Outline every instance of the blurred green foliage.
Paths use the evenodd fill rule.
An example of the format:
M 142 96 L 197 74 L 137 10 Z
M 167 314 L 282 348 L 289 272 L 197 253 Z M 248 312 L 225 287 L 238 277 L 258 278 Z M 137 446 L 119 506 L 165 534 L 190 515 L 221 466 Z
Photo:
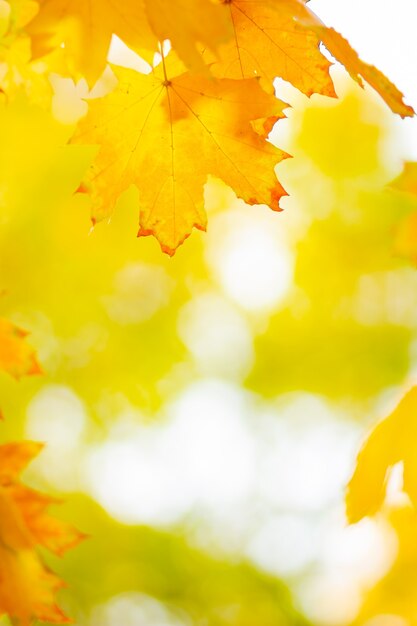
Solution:
M 254 358 L 248 374 L 237 375 L 240 387 L 255 392 L 262 401 L 290 391 L 313 393 L 349 408 L 354 419 L 365 425 L 369 420 L 369 408 L 406 379 L 415 366 L 413 349 L 417 327 L 414 273 L 407 260 L 396 253 L 395 240 L 402 221 L 412 210 L 412 203 L 383 187 L 396 174 L 398 149 L 388 141 L 390 117 L 372 97 L 353 89 L 339 102 L 314 97 L 284 123 L 290 129 L 287 147 L 295 157 L 277 169 L 291 195 L 283 214 L 273 215 L 294 261 L 294 275 L 275 307 L 250 311 L 236 301 L 219 280 L 206 248 L 212 234 L 194 233 L 172 260 L 161 253 L 154 239 L 136 239 L 138 199 L 134 189 L 124 194 L 110 223 L 91 228 L 87 198 L 75 193 L 96 149 L 64 145 L 70 130 L 21 98 L 0 112 L 0 314 L 30 331 L 30 342 L 36 347 L 45 375 L 16 382 L 0 374 L 1 407 L 6 419 L 0 430 L 1 441 L 25 436 L 28 403 L 50 384 L 66 385 L 83 401 L 88 421 L 85 448 L 107 439 L 124 406 L 135 407 L 147 424 L 158 420 L 167 404 L 194 381 L 204 378 L 204 369 L 178 329 L 183 306 L 204 293 L 215 293 L 226 301 L 249 331 Z M 92 537 L 61 562 L 51 561 L 53 568 L 69 583 L 62 595 L 64 605 L 80 626 L 89 625 L 94 607 L 121 593 L 138 592 L 152 596 L 184 617 L 186 623 L 213 626 L 274 626 L 306 623 L 302 607 L 293 600 L 291 584 L 259 570 L 244 554 L 233 557 L 194 547 L 186 523 L 162 529 L 124 525 L 112 519 L 84 494 L 68 494 L 68 502 L 58 514 L 70 519 Z M 209 221 L 233 210 L 261 215 L 261 208 L 243 206 L 213 180 L 208 186 Z M 34 469 L 28 478 L 35 484 L 53 491 L 55 481 Z M 404 564 L 393 590 L 373 592 L 377 603 L 385 593 L 395 594 L 409 573 Z M 403 605 L 388 605 L 380 610 L 401 614 Z M 378 613 L 364 605 L 364 614 Z

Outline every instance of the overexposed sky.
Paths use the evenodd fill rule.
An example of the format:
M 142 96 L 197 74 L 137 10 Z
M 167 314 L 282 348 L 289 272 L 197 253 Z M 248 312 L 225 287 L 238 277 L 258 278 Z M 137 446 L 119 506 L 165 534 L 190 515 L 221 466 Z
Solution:
M 335 0 L 311 0 L 310 7 L 327 25 L 335 27 L 348 39 L 364 61 L 374 64 L 390 78 L 406 96 L 406 101 L 417 109 L 417 39 L 416 35 L 417 13 L 417 0 Z M 407 152 L 406 157 L 417 160 L 417 120 L 406 120 L 402 124 Z

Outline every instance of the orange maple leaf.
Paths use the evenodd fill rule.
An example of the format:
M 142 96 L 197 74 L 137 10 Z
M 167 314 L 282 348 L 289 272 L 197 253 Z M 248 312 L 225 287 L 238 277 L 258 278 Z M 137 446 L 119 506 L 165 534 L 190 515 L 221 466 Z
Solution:
M 300 27 L 295 18 L 298 5 L 289 0 L 272 2 L 268 0 L 261 2 L 257 0 L 228 0 L 227 4 L 234 33 L 234 37 L 226 44 L 220 47 L 218 61 L 213 63 L 212 69 L 216 75 L 229 78 L 248 78 L 256 75 L 271 82 L 277 77 L 283 78 L 308 96 L 314 93 L 330 96 L 336 96 L 329 72 L 331 64 L 319 50 L 320 39 L 316 32 Z
M 54 574 L 47 569 L 36 550 L 36 546 L 42 546 L 58 555 L 62 555 L 66 550 L 78 544 L 85 537 L 69 525 L 50 516 L 47 511 L 48 506 L 57 501 L 22 485 L 19 481 L 19 475 L 26 466 L 42 449 L 42 444 L 30 442 L 7 443 L 0 446 L 0 614 L 8 614 L 13 622 L 22 626 L 30 626 L 35 619 L 61 624 L 70 622 L 56 603 L 55 594 L 63 586 L 63 582 Z
M 213 63 L 213 71 L 216 75 L 237 78 L 242 78 L 257 75 L 271 82 L 276 76 L 286 80 L 309 96 L 315 93 L 331 96 L 335 95 L 333 84 L 329 72 L 330 63 L 319 49 L 319 44 L 323 43 L 335 59 L 343 65 L 354 80 L 363 86 L 363 79 L 376 90 L 392 110 L 403 117 L 415 115 L 412 107 L 404 103 L 402 93 L 376 68 L 362 61 L 346 39 L 333 29 L 326 26 L 306 5 L 306 0 L 223 0 L 229 9 L 234 35 L 233 39 L 220 48 L 220 58 L 217 62 L 207 55 Z
M 91 101 L 88 115 L 81 121 L 73 142 L 85 144 L 100 144 L 100 149 L 83 186 L 91 192 L 94 221 L 108 217 L 121 193 L 133 183 L 139 190 L 140 216 L 139 236 L 154 234 L 165 252 L 171 255 L 190 233 L 193 227 L 206 229 L 203 191 L 208 175 L 216 176 L 232 187 L 238 197 L 250 204 L 266 204 L 279 211 L 279 199 L 286 194 L 275 175 L 274 166 L 288 155 L 274 147 L 265 137 L 265 128 L 259 135 L 255 123 L 258 119 L 283 117 L 284 103 L 262 90 L 256 78 L 242 80 L 216 79 L 184 73 L 174 55 L 170 54 L 149 76 L 121 68 L 114 69 L 120 83 L 115 91 L 105 98 Z
M 41 369 L 36 357 L 34 350 L 26 341 L 27 332 L 21 329 L 6 319 L 0 318 L 0 370 L 4 370 L 17 379 L 24 375 L 35 375 L 41 373 Z
M 277 0 L 294 6 L 294 15 L 299 25 L 315 32 L 332 56 L 343 65 L 351 77 L 362 86 L 364 80 L 375 89 L 393 112 L 399 114 L 402 118 L 413 116 L 415 113 L 412 107 L 404 103 L 404 96 L 392 82 L 379 70 L 375 67 L 362 61 L 346 39 L 332 28 L 327 27 L 312 11 L 305 6 L 305 0 Z

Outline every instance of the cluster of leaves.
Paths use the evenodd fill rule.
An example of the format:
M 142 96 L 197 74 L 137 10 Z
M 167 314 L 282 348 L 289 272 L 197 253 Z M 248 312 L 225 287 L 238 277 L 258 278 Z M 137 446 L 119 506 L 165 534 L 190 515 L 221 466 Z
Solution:
M 394 112 L 404 117 L 414 115 L 396 88 L 375 68 L 364 63 L 340 34 L 324 25 L 303 0 L 129 0 L 118 6 L 107 0 L 0 0 L 0 86 L 6 107 L 22 89 L 34 101 L 49 106 L 52 95 L 50 72 L 76 80 L 85 79 L 91 89 L 104 73 L 113 34 L 150 63 L 158 52 L 160 57 L 149 73 L 112 67 L 118 85 L 103 97 L 91 99 L 88 113 L 79 123 L 70 141 L 79 144 L 98 144 L 98 150 L 81 188 L 91 196 L 93 222 L 109 217 L 121 193 L 134 184 L 139 192 L 139 236 L 155 235 L 164 251 L 171 255 L 194 228 L 206 228 L 203 190 L 209 174 L 224 180 L 247 204 L 265 204 L 277 211 L 285 191 L 275 175 L 275 165 L 288 156 L 269 142 L 267 137 L 275 122 L 284 116 L 285 103 L 274 97 L 273 80 L 279 76 L 309 96 L 315 93 L 335 97 L 329 62 L 321 44 L 344 66 L 355 81 L 370 83 Z M 40 449 L 37 443 L 12 443 L 0 447 L 0 613 L 8 613 L 17 624 L 29 625 L 35 618 L 63 624 L 66 619 L 53 598 L 61 582 L 43 565 L 36 548 L 40 545 L 59 555 L 82 539 L 80 533 L 50 517 L 45 511 L 53 500 L 19 484 L 19 474 Z M 0 367 L 16 378 L 41 371 L 33 352 L 25 340 L 25 333 L 9 322 L 0 319 Z M 377 492 L 381 492 L 387 466 L 405 457 L 402 451 L 385 455 Z M 350 504 L 352 522 L 379 508 L 380 496 L 377 503 L 362 510 L 359 504 Z M 372 435 L 351 485 L 352 499 L 369 449 L 381 429 Z M 166 53 L 165 40 L 170 41 L 171 51 Z
M 39 545 L 59 556 L 82 540 L 83 535 L 69 525 L 56 519 L 48 514 L 47 510 L 50 505 L 56 503 L 55 499 L 22 485 L 18 480 L 20 472 L 25 468 L 29 461 L 39 453 L 43 445 L 31 442 L 17 442 L 0 446 L 0 513 L 0 613 L 6 613 L 19 624 L 27 626 L 35 619 L 56 623 L 64 623 L 68 620 L 55 601 L 55 593 L 64 584 L 43 563 L 36 549 Z
M 49 506 L 58 502 L 54 499 L 19 483 L 19 476 L 28 464 L 42 450 L 43 444 L 31 442 L 12 442 L 0 446 L 0 616 L 5 613 L 11 617 L 12 621 L 23 626 L 28 626 L 35 618 L 54 623 L 64 623 L 68 621 L 61 609 L 56 605 L 55 594 L 63 585 L 62 581 L 47 569 L 37 551 L 37 547 L 41 546 L 59 556 L 82 540 L 83 535 L 66 523 L 58 520 L 48 514 Z M 25 339 L 27 333 L 7 320 L 0 318 L 0 369 L 17 379 L 24 375 L 40 374 L 41 370 L 34 351 Z
M 1 88 L 9 95 L 22 82 L 29 92 L 38 91 L 40 80 L 53 70 L 76 79 L 85 78 L 91 88 L 98 81 L 106 67 L 111 38 L 115 34 L 128 46 L 150 62 L 159 50 L 163 59 L 148 74 L 112 67 L 119 84 L 111 93 L 90 102 L 89 112 L 76 129 L 72 142 L 99 145 L 99 149 L 81 188 L 91 194 L 93 222 L 108 217 L 121 193 L 133 184 L 139 189 L 139 235 L 155 235 L 165 252 L 172 254 L 194 228 L 205 229 L 206 225 L 203 197 L 203 188 L 209 174 L 221 178 L 248 204 L 266 204 L 278 211 L 280 198 L 286 193 L 276 178 L 274 166 L 288 155 L 269 144 L 267 137 L 274 123 L 284 115 L 285 104 L 273 96 L 273 80 L 279 76 L 309 96 L 314 93 L 330 96 L 336 95 L 329 72 L 330 63 L 320 47 L 323 43 L 329 52 L 345 66 L 352 78 L 362 84 L 362 78 L 376 89 L 391 109 L 402 116 L 414 115 L 412 108 L 406 105 L 399 90 L 374 67 L 362 62 L 346 40 L 332 28 L 328 28 L 308 7 L 305 0 L 226 0 L 128 1 L 117 7 L 106 0 L 39 0 L 2 0 L 2 5 L 9 7 L 0 52 L 3 56 Z M 23 43 L 31 45 L 32 64 L 26 56 L 12 51 Z M 164 40 L 169 40 L 172 48 L 167 57 L 162 51 Z

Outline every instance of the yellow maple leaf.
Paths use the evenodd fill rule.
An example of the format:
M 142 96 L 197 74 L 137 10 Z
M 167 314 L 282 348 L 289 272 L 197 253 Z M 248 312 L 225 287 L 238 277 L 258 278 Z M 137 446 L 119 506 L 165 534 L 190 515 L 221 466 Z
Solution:
M 0 318 L 0 370 L 4 370 L 17 379 L 24 375 L 32 375 L 41 373 L 41 369 L 37 361 L 34 349 L 26 342 L 27 332 L 19 328 L 9 321 L 5 319 Z
M 221 76 L 231 78 L 246 78 L 257 75 L 271 82 L 277 76 L 289 82 L 308 96 L 314 93 L 330 96 L 335 96 L 334 88 L 329 72 L 330 63 L 322 54 L 319 49 L 320 38 L 314 32 L 301 27 L 296 21 L 294 11 L 299 5 L 285 1 L 230 0 L 227 4 L 234 33 L 232 40 L 220 48 L 220 60 L 213 65 L 213 72 Z
M 414 115 L 413 109 L 404 103 L 402 94 L 378 69 L 362 61 L 346 40 L 332 28 L 328 28 L 306 5 L 306 0 L 188 0 L 127 0 L 121 4 L 108 0 L 40 0 L 40 11 L 29 26 L 37 56 L 64 44 L 71 72 L 78 78 L 83 75 L 90 84 L 96 81 L 105 67 L 112 34 L 116 34 L 129 46 L 137 51 L 156 51 L 158 41 L 169 39 L 173 47 L 190 70 L 205 73 L 207 69 L 200 53 L 202 47 L 220 56 L 220 62 L 215 64 L 214 71 L 223 77 L 234 78 L 248 78 L 255 74 L 269 81 L 278 76 L 288 81 L 308 95 L 315 93 L 334 96 L 334 90 L 329 74 L 329 62 L 318 48 L 322 41 L 334 57 L 345 66 L 352 78 L 362 84 L 362 79 L 368 82 L 382 97 L 393 111 L 404 117 Z M 210 63 L 214 58 L 208 55 Z
M 112 35 L 116 35 L 127 45 L 141 54 L 148 52 L 155 53 L 158 49 L 158 41 L 169 39 L 174 49 L 190 69 L 200 71 L 207 71 L 197 46 L 202 45 L 216 51 L 218 44 L 231 37 L 232 31 L 225 8 L 208 0 L 126 0 L 122 3 L 117 3 L 112 0 L 40 0 L 40 11 L 29 27 L 33 40 L 35 53 L 38 57 L 64 43 L 69 68 L 76 78 L 84 76 L 91 85 L 98 79 L 105 68 Z
M 83 539 L 83 535 L 65 523 L 50 517 L 46 510 L 53 500 L 19 484 L 19 475 L 26 466 L 42 449 L 42 444 L 30 442 L 7 443 L 0 447 L 0 614 L 8 614 L 12 621 L 20 626 L 29 626 L 35 619 L 60 624 L 70 621 L 56 604 L 55 595 L 58 589 L 63 586 L 63 582 L 44 566 L 36 550 L 36 545 L 42 545 L 55 553 L 60 555 Z
M 28 31 L 32 37 L 34 54 L 40 56 L 64 44 L 69 69 L 76 78 L 85 77 L 91 85 L 99 78 L 106 66 L 108 53 L 113 33 L 120 37 L 127 45 L 136 50 L 143 49 L 157 49 L 157 39 L 151 30 L 145 16 L 144 0 L 126 0 L 122 3 L 111 0 L 39 0 L 39 12 L 29 26 Z
M 220 44 L 232 37 L 232 27 L 226 7 L 221 4 L 217 4 L 210 0 L 145 0 L 146 12 L 149 22 L 154 32 L 160 41 L 169 39 L 173 48 L 188 68 L 192 71 L 207 73 L 207 69 L 201 55 L 201 45 L 216 53 Z
M 416 451 L 417 431 L 417 386 L 411 389 L 402 399 L 392 413 L 375 427 L 359 453 L 355 470 L 347 489 L 346 503 L 348 520 L 353 524 L 365 516 L 374 514 L 380 509 L 385 499 L 386 487 L 390 469 L 399 462 L 403 462 L 403 489 L 408 494 L 415 505 L 417 505 L 417 455 Z
M 115 91 L 105 98 L 90 102 L 89 114 L 81 122 L 73 141 L 79 143 L 101 145 L 85 182 L 85 188 L 91 193 L 94 221 L 110 215 L 118 196 L 133 183 L 139 189 L 140 217 L 139 235 L 155 235 L 166 253 L 172 254 L 194 228 L 205 229 L 206 223 L 203 201 L 203 188 L 209 174 L 216 176 L 232 187 L 237 195 L 250 204 L 266 204 L 278 211 L 280 197 L 285 194 L 274 173 L 274 165 L 287 156 L 256 132 L 251 122 L 266 117 L 282 117 L 284 104 L 262 90 L 256 78 L 244 80 L 215 79 L 178 72 L 178 63 L 171 54 L 150 76 L 120 68 L 115 71 L 120 83 Z

